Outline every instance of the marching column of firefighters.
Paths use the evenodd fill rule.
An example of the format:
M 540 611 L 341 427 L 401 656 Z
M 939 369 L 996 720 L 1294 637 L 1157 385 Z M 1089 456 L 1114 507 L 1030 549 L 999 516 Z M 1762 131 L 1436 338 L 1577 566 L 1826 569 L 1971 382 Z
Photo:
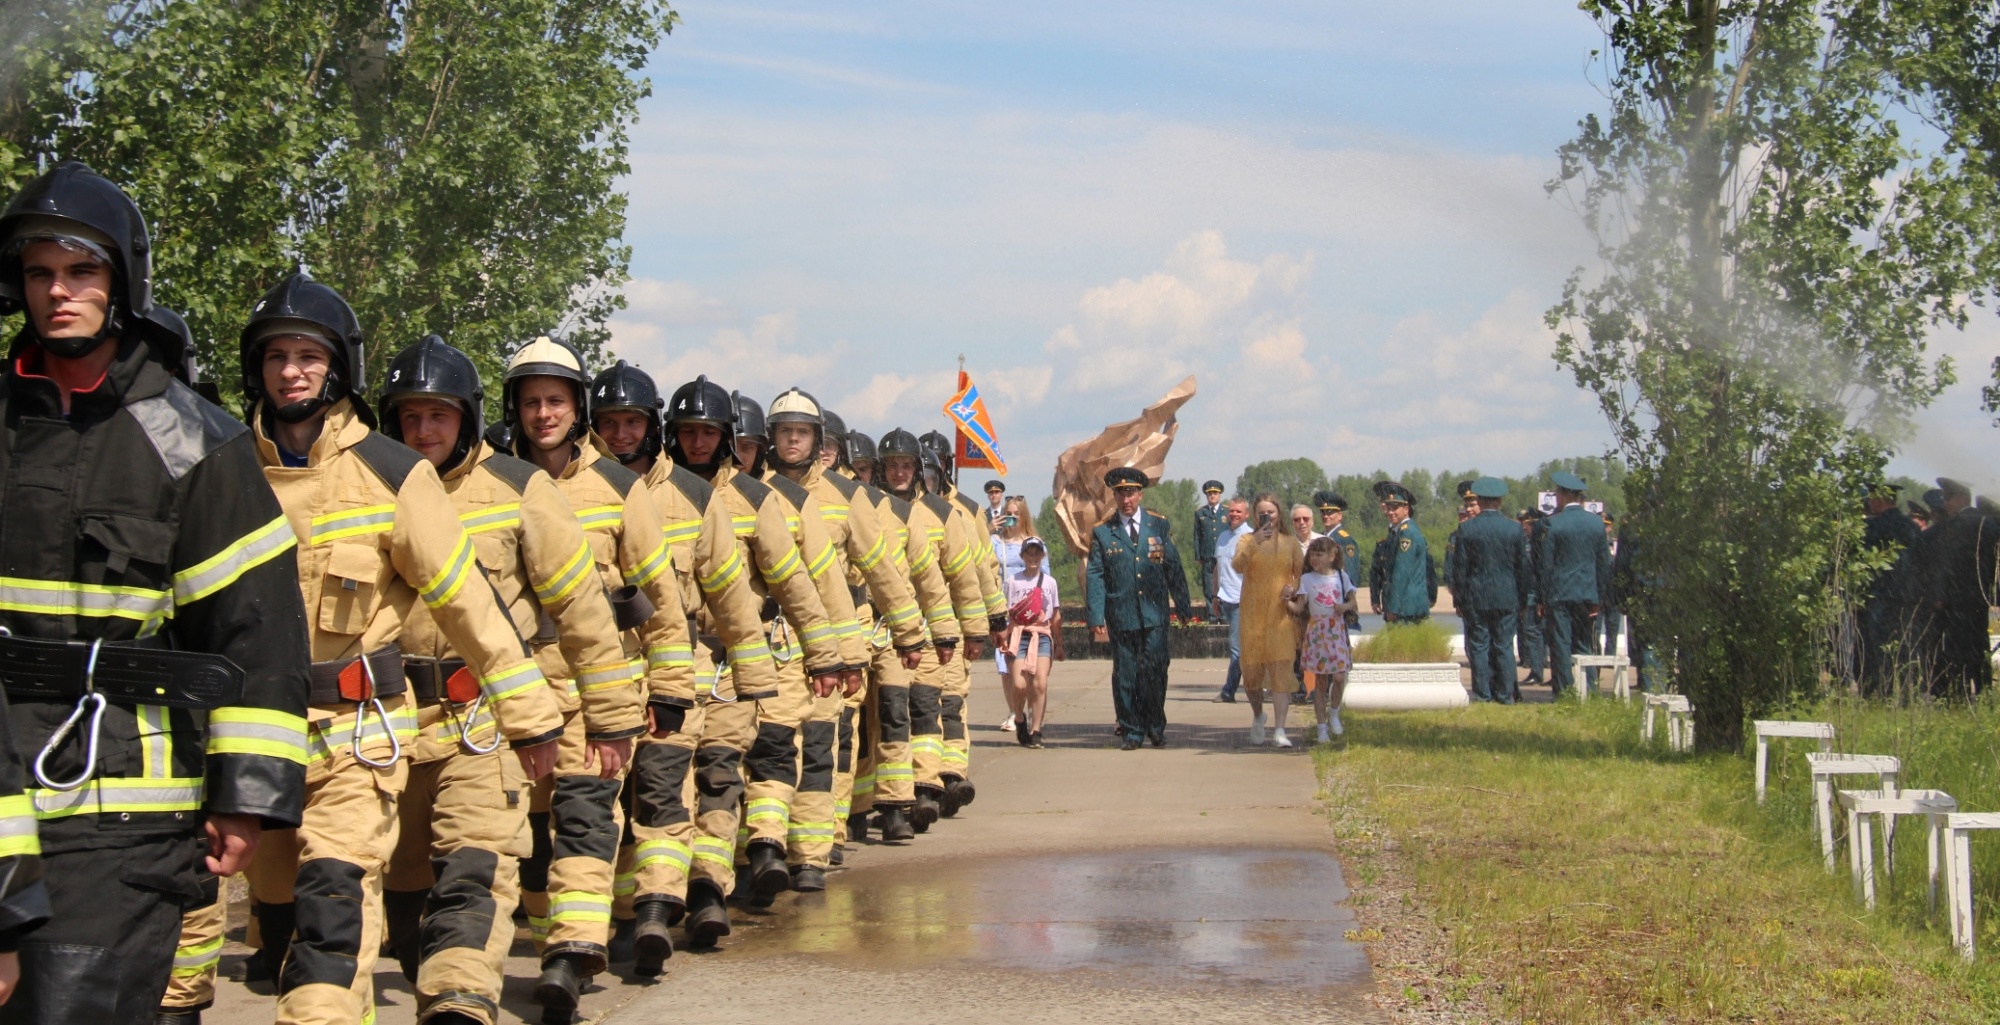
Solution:
M 0 1022 L 195 1023 L 213 1000 L 225 919 L 220 880 L 243 871 L 252 895 L 250 972 L 273 982 L 279 1022 L 371 1022 L 376 953 L 390 951 L 415 988 L 421 1022 L 494 1024 L 518 909 L 542 959 L 534 994 L 549 1021 L 570 1021 L 584 985 L 618 961 L 657 977 L 680 941 L 710 947 L 730 933 L 730 899 L 768 907 L 783 890 L 818 891 L 855 841 L 907 842 L 975 801 L 965 720 L 969 660 L 1006 619 L 998 568 L 975 504 L 955 491 L 948 439 L 892 429 L 878 448 L 798 387 L 764 405 L 700 376 L 671 392 L 623 361 L 593 376 L 576 349 L 545 335 L 520 346 L 499 383 L 502 423 L 483 423 L 488 390 L 471 359 L 434 334 L 397 353 L 371 403 L 361 324 L 336 290 L 295 271 L 247 311 L 239 348 L 247 424 L 203 397 L 184 321 L 152 300 L 148 229 L 130 197 L 83 165 L 66 162 L 31 182 L 0 214 L 0 311 L 28 314 L 0 382 L 0 646 L 9 726 L 0 739 Z

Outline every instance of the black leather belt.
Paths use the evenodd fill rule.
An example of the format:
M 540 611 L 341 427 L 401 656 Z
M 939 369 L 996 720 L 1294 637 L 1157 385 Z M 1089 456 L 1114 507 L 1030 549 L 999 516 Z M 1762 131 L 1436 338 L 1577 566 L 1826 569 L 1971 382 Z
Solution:
M 112 702 L 156 705 L 192 709 L 210 709 L 241 701 L 245 672 L 225 656 L 166 649 L 161 642 L 95 642 L 87 640 L 46 640 L 0 634 L 0 684 L 12 698 L 74 700 L 93 690 Z
M 447 694 L 447 682 L 457 671 L 466 668 L 467 663 L 461 659 L 452 658 L 440 660 L 405 658 L 404 671 L 411 689 L 420 703 L 428 705 L 442 700 Z
M 407 690 L 402 653 L 392 644 L 365 655 L 368 670 L 372 670 L 373 688 L 369 689 L 369 673 L 362 670 L 360 657 L 312 663 L 309 704 L 317 706 L 347 704 L 402 694 Z M 348 678 L 343 686 L 342 673 L 350 671 Z

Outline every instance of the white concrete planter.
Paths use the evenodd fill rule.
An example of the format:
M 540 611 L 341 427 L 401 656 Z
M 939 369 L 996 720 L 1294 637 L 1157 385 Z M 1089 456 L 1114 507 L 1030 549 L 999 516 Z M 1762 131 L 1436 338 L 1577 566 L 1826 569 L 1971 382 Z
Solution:
M 1468 693 L 1460 682 L 1460 666 L 1454 662 L 1438 663 L 1357 663 L 1352 666 L 1343 698 L 1343 707 L 1361 710 L 1406 710 L 1455 708 L 1469 706 Z

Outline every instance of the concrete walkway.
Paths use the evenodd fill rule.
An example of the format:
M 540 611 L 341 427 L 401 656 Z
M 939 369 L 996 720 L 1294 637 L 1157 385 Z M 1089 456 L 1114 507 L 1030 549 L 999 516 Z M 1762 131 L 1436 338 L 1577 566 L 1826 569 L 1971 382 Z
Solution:
M 977 803 L 906 846 L 865 843 L 853 849 L 823 895 L 785 895 L 768 914 L 732 909 L 737 929 L 718 951 L 676 954 L 658 982 L 603 976 L 584 998 L 585 1019 L 628 1025 L 680 1019 L 716 1025 L 807 1019 L 826 1025 L 945 1022 L 963 1025 L 1154 1020 L 1199 1021 L 1376 1022 L 1386 1020 L 1364 1000 L 1372 985 L 1364 951 L 1342 938 L 1354 924 L 1324 818 L 1316 813 L 1316 781 L 1308 752 L 1248 748 L 1248 704 L 1214 704 L 1223 662 L 1178 662 L 1170 691 L 1168 748 L 1121 752 L 1110 736 L 1109 663 L 1069 663 L 1054 673 L 1045 751 L 1021 749 L 995 725 L 1005 714 L 990 661 L 978 666 L 972 704 Z M 506 1022 L 540 1020 L 529 994 L 536 968 L 530 956 L 510 961 Z M 413 1022 L 413 1000 L 392 963 L 376 974 L 383 1025 Z M 268 1022 L 271 1003 L 227 983 L 213 1023 Z

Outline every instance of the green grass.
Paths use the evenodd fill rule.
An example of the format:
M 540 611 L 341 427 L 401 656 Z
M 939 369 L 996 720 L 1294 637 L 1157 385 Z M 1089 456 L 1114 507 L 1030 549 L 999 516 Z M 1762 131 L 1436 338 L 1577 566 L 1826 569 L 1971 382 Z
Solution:
M 1450 1004 L 1475 993 L 1495 1014 L 1529 1022 L 1984 1022 L 2000 1020 L 2000 836 L 1974 838 L 1980 960 L 1969 967 L 1957 960 L 1943 919 L 1925 920 L 1923 829 L 1898 830 L 1897 877 L 1879 881 L 1879 908 L 1871 915 L 1852 896 L 1843 854 L 1838 875 L 1825 874 L 1813 834 L 1804 741 L 1775 743 L 1768 803 L 1756 806 L 1748 754 L 1679 756 L 1639 743 L 1637 706 L 1595 700 L 1586 705 L 1478 707 L 1447 713 L 1351 713 L 1346 745 L 1314 749 L 1359 904 L 1369 903 L 1382 834 L 1396 841 L 1423 903 L 1450 937 L 1449 985 L 1433 997 Z M 1840 750 L 1902 756 L 1905 786 L 1946 789 L 1968 810 L 2000 810 L 2000 708 L 1892 710 L 1843 700 L 1787 714 L 1836 723 Z
M 1451 661 L 1450 634 L 1443 626 L 1433 621 L 1426 620 L 1415 623 L 1388 624 L 1380 631 L 1361 640 L 1355 645 L 1353 656 L 1354 662 L 1401 663 L 1431 663 Z

